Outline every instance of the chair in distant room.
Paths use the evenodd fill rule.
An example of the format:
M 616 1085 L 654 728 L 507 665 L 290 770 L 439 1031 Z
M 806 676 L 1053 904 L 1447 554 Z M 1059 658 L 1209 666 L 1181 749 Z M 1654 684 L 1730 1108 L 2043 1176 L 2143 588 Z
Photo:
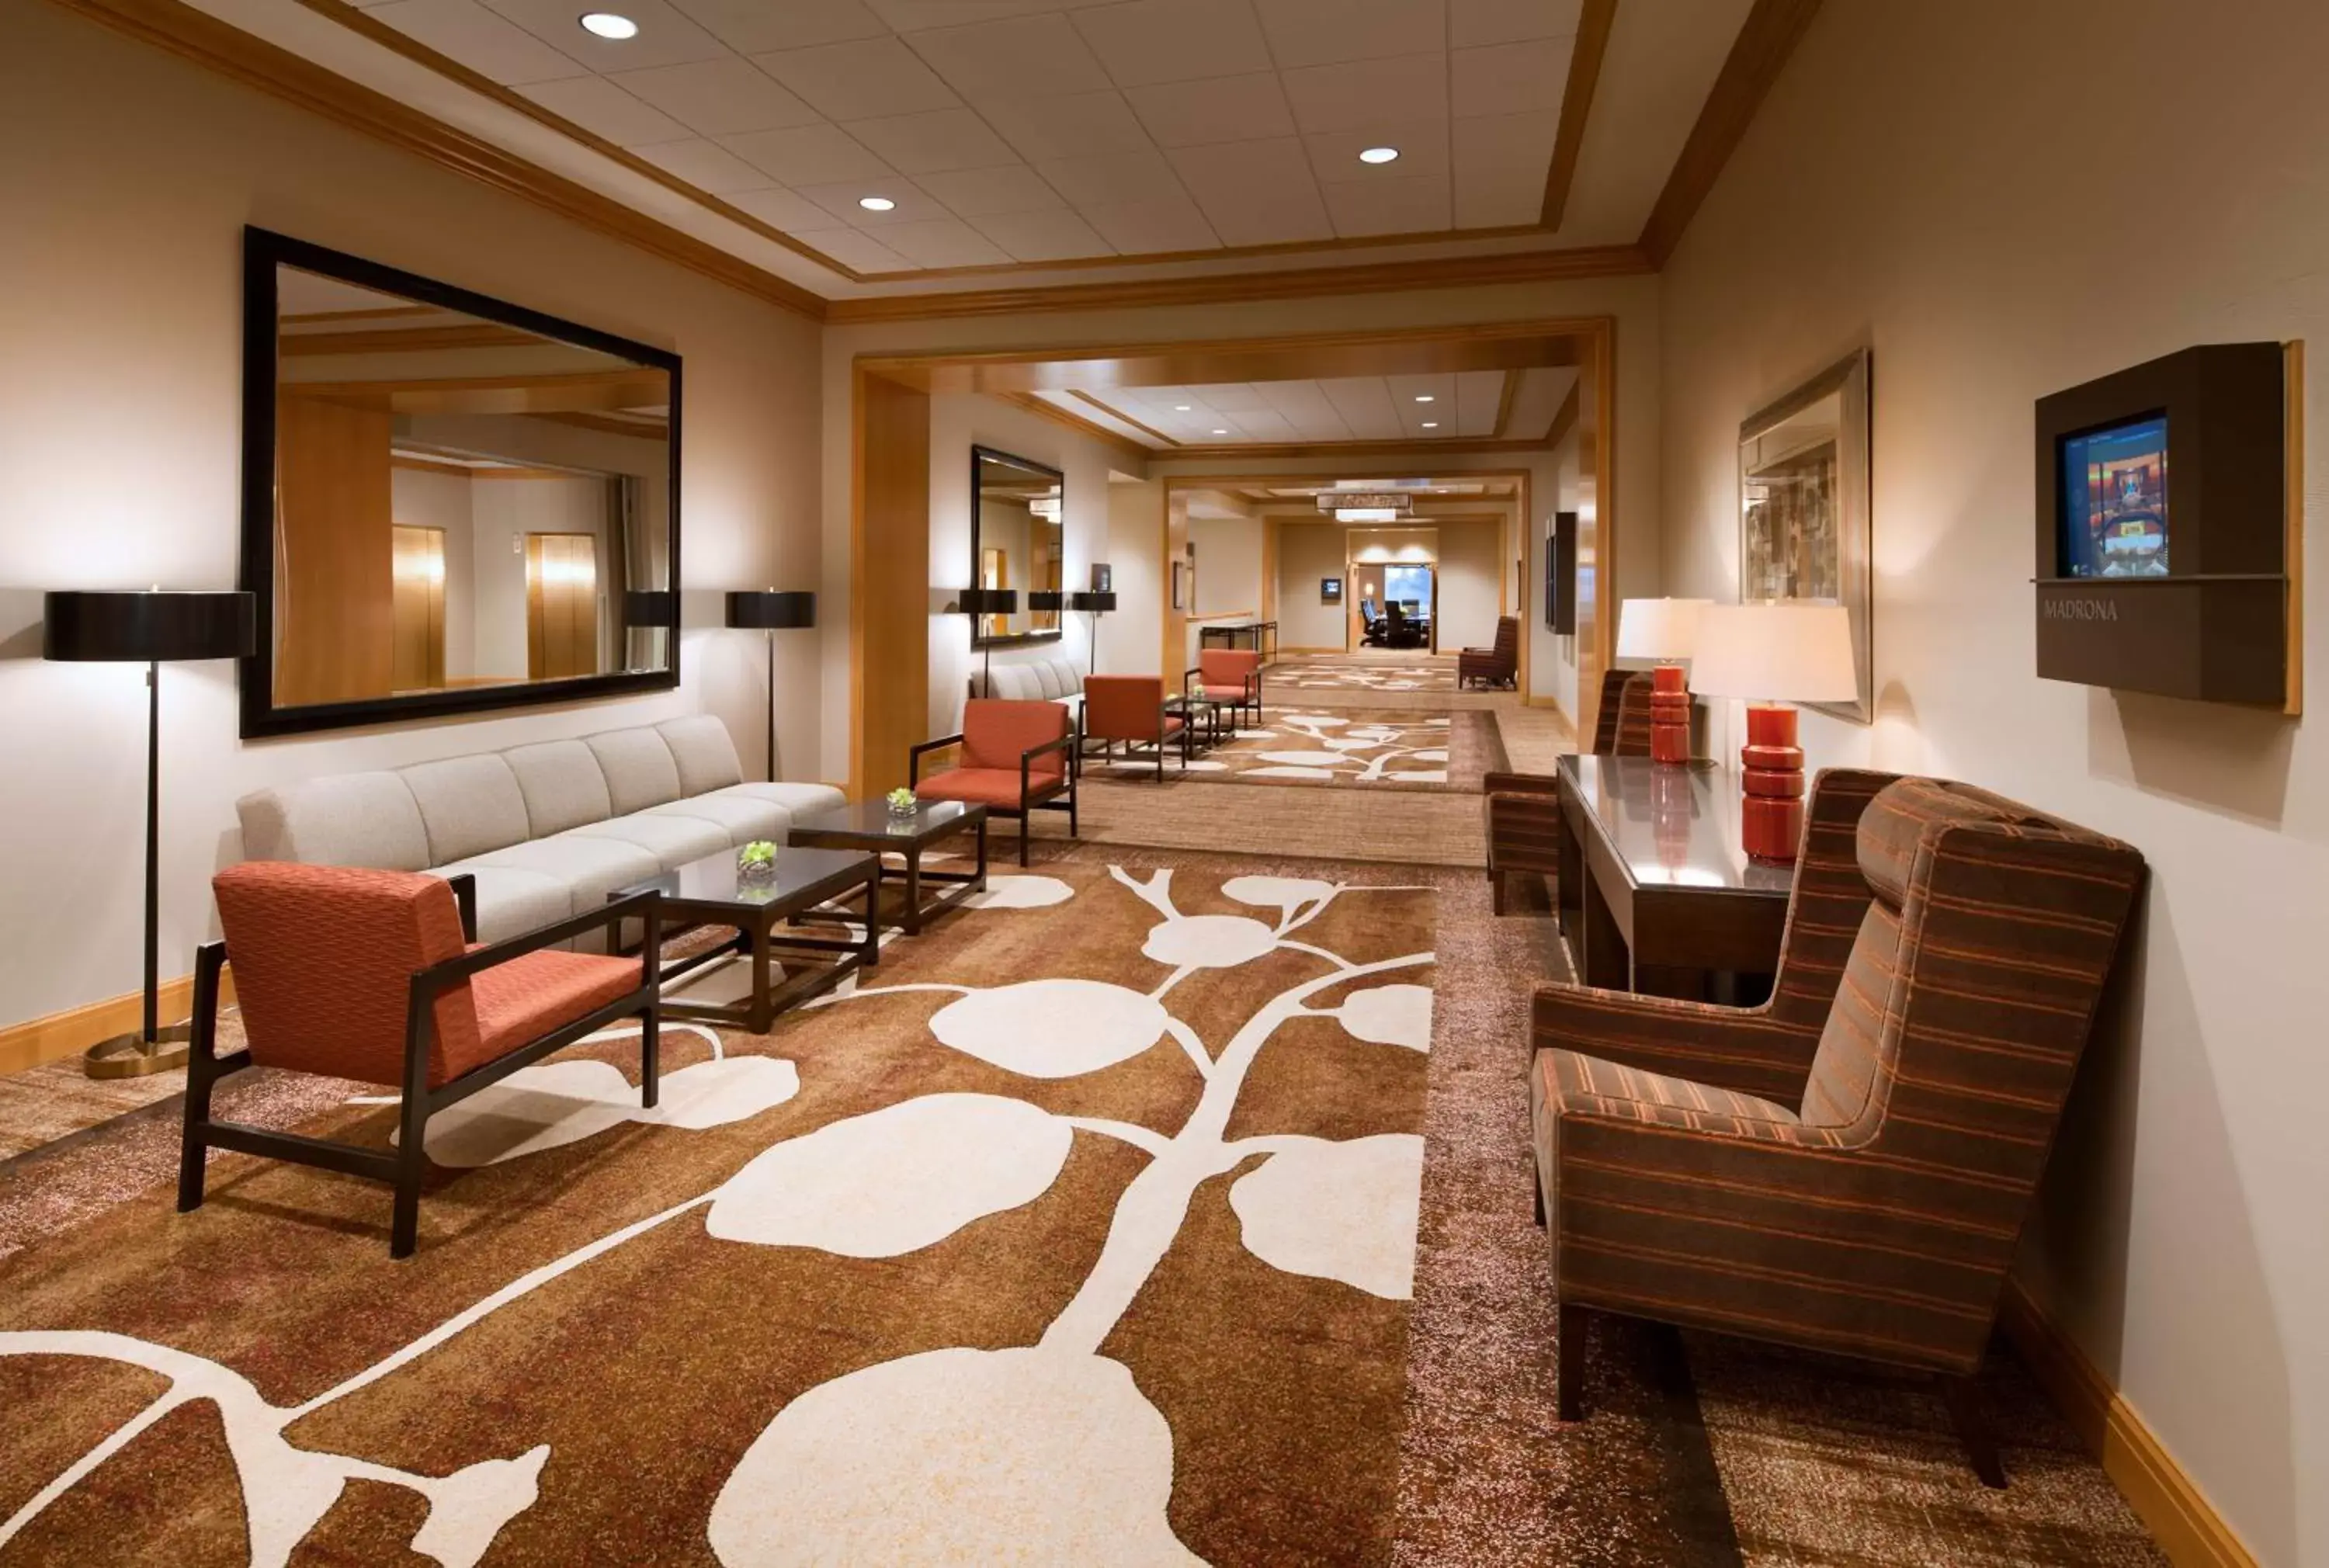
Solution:
M 1519 617 L 1508 615 L 1499 618 L 1493 645 L 1487 648 L 1465 648 L 1459 654 L 1457 675 L 1459 689 L 1476 681 L 1485 685 L 1516 687 L 1519 628 Z
M 1384 614 L 1385 624 L 1384 646 L 1395 649 L 1419 649 L 1428 645 L 1428 629 L 1410 619 L 1398 602 L 1386 603 Z
M 1175 747 L 1183 768 L 1189 760 L 1190 732 L 1183 717 L 1166 711 L 1164 685 L 1161 676 L 1093 676 L 1087 679 L 1082 732 L 1085 746 L 1099 743 L 1104 760 L 1112 759 L 1117 745 L 1124 746 L 1128 759 L 1154 758 L 1158 784 L 1164 781 L 1166 755 Z
M 1358 606 L 1363 624 L 1362 645 L 1380 647 L 1386 645 L 1390 629 L 1389 623 L 1372 600 L 1362 598 Z
M 1485 775 L 1483 784 L 1487 844 L 1487 870 L 1495 915 L 1507 913 L 1512 878 L 1526 874 L 1551 879 L 1559 875 L 1559 811 L 1557 775 L 1497 771 Z M 1611 670 L 1603 676 L 1592 749 L 1594 756 L 1650 756 L 1650 703 L 1654 680 L 1648 671 Z M 1693 721 L 1704 711 L 1702 700 L 1693 698 Z
M 1079 835 L 1078 782 L 1080 770 L 1075 742 L 1074 715 L 1063 705 L 1051 700 L 973 698 L 965 702 L 962 731 L 909 748 L 909 786 L 919 798 L 985 805 L 990 815 L 1014 818 L 1020 824 L 1019 864 L 1026 867 L 1034 812 L 1041 810 L 1066 812 L 1070 839 Z M 919 774 L 924 756 L 948 747 L 959 747 L 956 765 L 923 779 Z
M 2004 1473 L 1971 1398 L 2016 1245 L 2144 877 L 2144 859 L 2129 846 L 1968 784 L 1833 770 L 1815 783 L 1773 999 L 1759 1009 L 1738 1009 L 1563 985 L 1540 987 L 1532 1006 L 1530 1091 L 1540 1216 L 1547 1216 L 1558 1316 L 1557 1402 L 1563 1420 L 1580 1416 L 1587 1313 L 1604 1310 L 1936 1373 L 1976 1474 L 2000 1487 Z
M 1202 697 L 1232 709 L 1240 725 L 1249 712 L 1255 726 L 1260 725 L 1262 707 L 1262 660 L 1259 652 L 1249 650 L 1211 649 L 1199 652 L 1199 666 L 1184 673 L 1184 695 Z
M 212 880 L 224 938 L 198 949 L 178 1198 L 182 1213 L 203 1204 L 207 1150 L 214 1147 L 293 1161 L 391 1183 L 394 1189 L 390 1250 L 399 1259 L 415 1251 L 429 1117 L 548 1054 L 630 1015 L 641 1019 L 641 1105 L 657 1104 L 660 918 L 657 895 L 645 892 L 491 945 L 476 945 L 473 878 L 254 860 L 222 870 Z M 391 1150 L 299 1136 L 212 1118 L 212 1088 L 219 1078 L 253 1066 L 351 1079 L 401 1091 L 398 1145 Z M 633 959 L 555 950 L 582 934 L 605 929 L 611 948 L 623 920 L 645 921 L 641 955 Z M 246 1047 L 222 1059 L 215 1050 L 221 970 L 231 961 Z

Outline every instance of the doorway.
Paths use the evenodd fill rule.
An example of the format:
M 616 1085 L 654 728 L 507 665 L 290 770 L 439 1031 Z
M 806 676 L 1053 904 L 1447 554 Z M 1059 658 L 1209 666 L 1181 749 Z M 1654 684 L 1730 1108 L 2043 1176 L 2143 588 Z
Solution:
M 596 674 L 598 662 L 598 577 L 595 536 L 589 533 L 527 533 L 526 539 L 528 661 L 530 680 L 557 679 Z
M 1346 580 L 1351 584 L 1350 608 L 1346 622 L 1346 650 L 1400 648 L 1409 651 L 1436 652 L 1438 617 L 1437 561 L 1389 562 L 1352 560 L 1346 566 Z

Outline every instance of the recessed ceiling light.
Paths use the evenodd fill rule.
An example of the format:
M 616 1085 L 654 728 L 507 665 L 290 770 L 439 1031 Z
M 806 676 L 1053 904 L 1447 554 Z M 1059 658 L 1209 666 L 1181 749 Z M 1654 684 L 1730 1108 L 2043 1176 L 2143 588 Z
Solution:
M 860 197 L 858 204 L 864 210 L 880 212 L 892 211 L 897 203 L 891 199 L 876 195 Z
M 1174 411 L 1178 412 L 1185 412 L 1192 411 L 1192 406 L 1188 405 L 1174 405 Z
M 609 12 L 591 12 L 580 16 L 580 25 L 588 32 L 599 37 L 613 41 L 625 41 L 636 37 L 639 31 L 638 23 L 627 16 Z
M 1225 428 L 1215 428 L 1212 430 L 1211 434 L 1217 437 L 1227 436 L 1230 432 Z
M 1415 401 L 1419 403 L 1430 403 L 1436 400 L 1434 395 L 1425 394 L 1416 396 Z
M 1358 155 L 1362 163 L 1371 164 L 1383 164 L 1397 160 L 1400 155 L 1396 147 L 1384 146 L 1370 147 L 1363 150 Z
M 1436 421 L 1426 421 L 1421 424 L 1421 428 L 1426 429 L 1435 429 L 1438 427 L 1438 423 Z

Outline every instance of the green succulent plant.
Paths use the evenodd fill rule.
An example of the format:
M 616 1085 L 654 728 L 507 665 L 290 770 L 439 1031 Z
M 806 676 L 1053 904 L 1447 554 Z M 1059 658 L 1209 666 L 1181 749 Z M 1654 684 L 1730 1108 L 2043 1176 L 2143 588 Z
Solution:
M 901 786 L 890 792 L 886 798 L 889 805 L 894 809 L 901 811 L 910 809 L 918 803 L 916 796 L 912 791 Z
M 770 840 L 754 840 L 744 845 L 738 852 L 738 865 L 746 867 L 761 866 L 773 864 L 778 856 L 778 846 Z

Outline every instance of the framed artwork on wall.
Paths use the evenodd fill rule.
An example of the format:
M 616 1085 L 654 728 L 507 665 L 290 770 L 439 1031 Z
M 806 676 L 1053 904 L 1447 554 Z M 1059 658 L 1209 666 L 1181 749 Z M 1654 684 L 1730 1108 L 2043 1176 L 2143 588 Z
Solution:
M 1343 601 L 1343 579 L 1338 577 L 1325 577 L 1321 579 L 1321 604 L 1338 605 Z
M 1090 568 L 1090 591 L 1104 593 L 1113 592 L 1112 567 L 1106 562 L 1094 562 Z
M 1843 605 L 1849 613 L 1858 683 L 1856 701 L 1808 705 L 1865 725 L 1873 718 L 1872 631 L 1871 619 L 1870 354 L 1863 348 L 1838 362 L 1742 422 L 1740 446 L 1740 602 L 1798 600 Z
M 1187 591 L 1189 572 L 1186 563 L 1175 559 L 1172 564 L 1171 608 L 1177 612 L 1183 612 L 1188 608 Z
M 1548 628 L 1557 635 L 1574 635 L 1576 631 L 1576 564 L 1579 514 L 1572 511 L 1556 512 L 1544 552 L 1546 564 L 1545 617 Z

